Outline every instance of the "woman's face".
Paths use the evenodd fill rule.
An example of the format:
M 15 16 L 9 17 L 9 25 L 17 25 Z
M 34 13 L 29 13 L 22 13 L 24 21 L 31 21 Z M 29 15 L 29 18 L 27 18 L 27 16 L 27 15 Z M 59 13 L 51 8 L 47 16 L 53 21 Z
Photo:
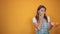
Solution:
M 46 8 L 41 8 L 38 12 L 41 17 L 43 15 L 44 17 L 45 11 L 46 13 L 45 9 Z

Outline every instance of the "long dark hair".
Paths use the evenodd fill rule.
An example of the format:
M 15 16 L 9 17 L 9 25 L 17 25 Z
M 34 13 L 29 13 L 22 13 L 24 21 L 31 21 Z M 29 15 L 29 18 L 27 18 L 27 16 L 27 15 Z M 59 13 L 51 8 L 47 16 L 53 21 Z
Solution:
M 42 5 L 40 5 L 37 10 L 37 13 L 35 17 L 36 17 L 37 21 L 39 20 L 39 15 L 38 11 L 42 8 L 45 8 L 45 12 L 46 11 L 46 7 Z M 44 14 L 44 17 L 46 20 L 48 22 L 46 14 Z

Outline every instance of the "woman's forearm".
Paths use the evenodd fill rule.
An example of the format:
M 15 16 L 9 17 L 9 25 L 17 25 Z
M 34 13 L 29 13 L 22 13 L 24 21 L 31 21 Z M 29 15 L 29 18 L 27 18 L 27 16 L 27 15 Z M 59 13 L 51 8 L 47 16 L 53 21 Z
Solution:
M 42 20 L 39 20 L 38 22 L 38 26 L 37 27 L 39 31 L 42 25 Z
M 48 30 L 50 30 L 53 26 L 50 24 L 52 23 L 48 23 Z
M 36 29 L 37 28 L 39 30 L 41 25 L 37 23 L 34 23 Z

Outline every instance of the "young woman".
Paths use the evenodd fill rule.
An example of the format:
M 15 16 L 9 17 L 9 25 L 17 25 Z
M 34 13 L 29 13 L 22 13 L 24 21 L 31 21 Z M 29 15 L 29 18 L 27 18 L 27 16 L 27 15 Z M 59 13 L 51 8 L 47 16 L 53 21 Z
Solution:
M 49 30 L 53 27 L 51 26 L 54 26 L 54 23 L 50 23 L 50 19 L 49 16 L 46 16 L 46 7 L 42 5 L 40 5 L 37 10 L 37 14 L 36 15 L 33 19 L 33 22 L 36 30 L 36 34 L 49 34 Z

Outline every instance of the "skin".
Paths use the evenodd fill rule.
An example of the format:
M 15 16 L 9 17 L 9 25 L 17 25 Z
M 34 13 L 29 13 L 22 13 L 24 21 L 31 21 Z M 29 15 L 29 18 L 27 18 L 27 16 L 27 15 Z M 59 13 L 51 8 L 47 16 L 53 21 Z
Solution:
M 34 23 L 36 28 L 37 28 L 39 31 L 42 25 L 42 21 L 45 13 L 46 13 L 45 8 L 41 8 L 38 12 L 39 12 L 39 18 L 38 23 Z M 51 22 L 49 22 L 48 25 L 48 26 L 49 31 L 52 27 Z

